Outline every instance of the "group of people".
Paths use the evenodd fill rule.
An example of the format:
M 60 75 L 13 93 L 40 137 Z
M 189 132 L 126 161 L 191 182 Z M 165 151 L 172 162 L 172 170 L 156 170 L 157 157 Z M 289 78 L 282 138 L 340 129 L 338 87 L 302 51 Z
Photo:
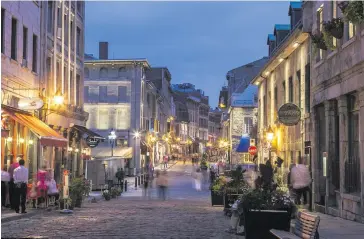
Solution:
M 143 190 L 143 197 L 146 198 L 151 199 L 151 195 L 153 184 L 155 183 L 156 186 L 158 190 L 157 192 L 158 194 L 158 198 L 162 200 L 166 200 L 167 197 L 168 179 L 167 171 L 164 170 L 162 171 L 157 170 L 155 175 L 156 175 L 155 179 L 153 175 L 155 173 L 153 172 L 148 172 L 144 181 Z
M 1 192 L 2 200 L 2 207 L 9 207 L 17 213 L 26 213 L 26 202 L 27 198 L 34 199 L 39 199 L 38 202 L 40 203 L 45 202 L 48 196 L 54 196 L 57 201 L 59 196 L 59 192 L 55 181 L 51 172 L 47 171 L 46 166 L 44 166 L 40 169 L 34 177 L 30 186 L 30 190 L 28 190 L 28 186 L 29 172 L 25 165 L 25 161 L 21 157 L 17 157 L 16 162 L 10 165 L 9 170 L 3 169 L 1 173 L 2 193 Z M 7 197 L 9 200 L 9 206 L 7 203 Z M 35 204 L 35 200 L 33 200 L 33 206 Z

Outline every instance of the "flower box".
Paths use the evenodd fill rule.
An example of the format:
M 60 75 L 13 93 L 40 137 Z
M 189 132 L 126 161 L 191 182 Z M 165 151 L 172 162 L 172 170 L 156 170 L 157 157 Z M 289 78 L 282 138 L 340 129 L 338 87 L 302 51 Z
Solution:
M 212 206 L 224 206 L 224 196 L 225 196 L 222 191 L 217 191 L 211 190 L 211 202 Z
M 243 214 L 240 216 L 244 217 L 245 239 L 255 239 L 259 238 L 270 239 L 275 239 L 276 237 L 271 234 L 270 231 L 272 229 L 276 229 L 280 230 L 289 231 L 290 229 L 291 212 L 286 210 L 253 210 L 245 209 Z

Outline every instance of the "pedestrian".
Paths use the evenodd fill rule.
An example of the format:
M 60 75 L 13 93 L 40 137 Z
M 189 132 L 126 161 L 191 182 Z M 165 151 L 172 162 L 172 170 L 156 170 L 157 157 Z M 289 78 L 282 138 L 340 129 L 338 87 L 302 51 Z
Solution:
M 47 180 L 46 183 L 48 189 L 47 192 L 48 197 L 54 197 L 56 203 L 58 201 L 59 197 L 59 191 L 57 187 L 57 185 L 52 175 L 50 175 L 50 180 Z M 87 195 L 87 191 L 86 189 L 86 193 Z
M 22 159 L 18 161 L 20 166 L 15 169 L 13 174 L 14 178 L 15 190 L 14 205 L 16 213 L 19 213 L 19 207 L 21 204 L 21 213 L 27 213 L 26 210 L 26 205 L 27 185 L 29 175 L 28 173 L 28 169 L 24 167 L 25 161 Z
M 10 180 L 10 174 L 7 172 L 5 166 L 4 168 L 1 172 L 1 202 L 2 208 L 5 208 L 6 206 L 6 201 L 8 194 L 8 184 Z
M 15 163 L 11 164 L 8 170 L 10 178 L 9 185 L 9 197 L 10 205 L 11 209 L 15 209 L 14 201 L 14 197 L 13 197 L 15 193 L 15 187 L 13 175 L 14 170 L 18 167 L 19 167 L 19 162 L 21 159 L 21 157 L 17 157 Z
M 143 190 L 143 197 L 146 198 L 148 194 L 149 181 L 150 179 L 149 174 L 146 174 L 146 177 L 144 181 Z
M 122 188 L 125 175 L 124 170 L 121 168 L 119 168 L 115 175 L 116 179 L 117 178 L 119 186 L 121 187 L 119 188 Z
M 310 175 L 309 171 L 307 166 L 303 164 L 296 164 L 298 165 L 292 167 L 290 175 L 290 185 L 291 183 L 292 190 L 296 196 L 295 203 L 297 205 L 301 205 L 301 199 L 303 196 L 303 201 L 304 205 L 308 204 L 308 200 L 307 195 L 310 189 L 309 187 L 312 181 Z
M 184 166 L 186 163 L 186 157 L 184 157 L 183 160 Z
M 197 191 L 201 191 L 201 187 L 202 175 L 201 170 L 199 167 L 196 171 L 194 176 L 195 180 L 195 188 Z
M 210 169 L 210 182 L 213 183 L 214 182 L 216 178 L 216 174 L 213 166 L 211 166 Z
M 166 193 L 168 185 L 167 172 L 165 171 L 158 175 L 157 182 L 156 181 L 159 191 L 159 196 L 161 200 L 166 200 Z
M 46 184 L 46 180 L 48 176 L 47 170 L 45 165 L 43 165 L 41 169 L 38 170 L 37 175 L 37 186 L 38 196 L 40 200 L 40 203 L 46 203 L 47 197 L 47 189 L 48 189 Z
M 168 155 L 165 155 L 163 161 L 164 159 L 164 169 L 167 169 L 168 165 Z

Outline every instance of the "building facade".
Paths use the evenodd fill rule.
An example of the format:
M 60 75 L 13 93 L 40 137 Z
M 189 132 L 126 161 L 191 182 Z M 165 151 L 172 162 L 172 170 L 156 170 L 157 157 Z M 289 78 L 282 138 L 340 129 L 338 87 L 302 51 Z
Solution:
M 282 170 L 284 182 L 286 182 L 286 176 L 289 166 L 296 163 L 303 163 L 307 165 L 310 163 L 304 152 L 305 146 L 305 142 L 309 136 L 310 127 L 305 127 L 309 119 L 309 114 L 310 84 L 310 55 L 309 34 L 302 32 L 302 23 L 301 18 L 296 16 L 301 16 L 301 3 L 290 3 L 289 10 L 289 15 L 291 19 L 291 24 L 286 25 L 276 24 L 274 28 L 274 34 L 268 34 L 268 40 L 269 52 L 270 56 L 269 60 L 257 75 L 252 82 L 259 87 L 258 94 L 258 162 L 263 163 L 270 158 L 274 160 L 278 157 L 284 160 Z M 299 121 L 296 125 L 290 126 L 283 125 L 278 119 L 278 111 L 283 104 L 290 103 L 297 105 L 300 110 L 301 114 Z M 273 140 L 266 136 L 270 129 L 273 133 Z
M 141 167 L 141 145 L 143 132 L 146 122 L 143 117 L 146 114 L 143 112 L 145 99 L 146 83 L 145 71 L 151 67 L 146 59 L 125 59 L 121 60 L 99 59 L 87 59 L 85 62 L 85 84 L 84 89 L 85 101 L 84 108 L 89 114 L 89 118 L 86 127 L 94 131 L 103 137 L 108 138 L 110 132 L 114 131 L 118 139 L 126 143 L 119 146 L 124 148 L 126 144 L 132 148 L 132 160 L 126 160 L 124 167 L 128 169 L 128 175 L 134 175 L 140 173 Z M 100 56 L 103 56 L 104 48 L 100 47 Z M 111 156 L 111 146 L 104 145 L 109 148 L 108 152 Z M 93 151 L 99 151 L 101 148 L 96 147 Z M 120 157 L 126 157 L 121 154 Z
M 337 2 L 333 1 L 317 1 L 311 2 L 305 1 L 303 8 L 303 30 L 316 35 L 321 33 L 326 34 L 323 22 L 329 22 L 334 18 L 344 19 L 343 25 L 342 38 L 332 37 L 331 45 L 327 43 L 327 50 L 319 49 L 311 52 L 311 93 L 310 108 L 311 120 L 310 124 L 312 132 L 309 138 L 311 148 L 313 179 L 313 198 L 316 210 L 353 220 L 364 222 L 364 129 L 360 123 L 364 116 L 364 25 L 347 22 Z M 317 48 L 312 40 L 312 49 Z
M 179 103 L 185 104 L 188 112 L 188 130 L 187 130 L 189 138 L 192 142 L 188 148 L 190 153 L 203 153 L 205 149 L 208 138 L 208 130 L 209 104 L 209 100 L 208 96 L 205 96 L 203 91 L 199 89 L 196 89 L 194 85 L 189 83 L 182 84 L 176 84 L 171 86 L 177 99 L 181 99 L 183 101 Z
M 10 111 L 15 109 L 5 109 L 8 115 L 19 122 L 17 128 L 24 132 L 29 128 L 40 140 L 31 139 L 32 144 L 26 151 L 32 152 L 33 150 L 37 152 L 37 160 L 29 166 L 32 174 L 40 167 L 45 166 L 52 171 L 57 182 L 61 180 L 62 168 L 71 169 L 71 176 L 77 176 L 82 174 L 84 170 L 83 163 L 85 147 L 82 146 L 82 133 L 75 129 L 74 125 L 84 125 L 89 115 L 83 111 L 83 95 L 79 93 L 83 86 L 83 60 L 84 38 L 84 2 L 54 1 L 43 1 L 23 2 L 6 2 L 2 3 L 2 63 L 2 75 L 13 75 L 2 82 L 4 86 L 17 94 L 16 99 L 11 94 L 5 97 L 10 99 L 10 107 L 28 112 L 17 111 L 14 115 Z M 17 113 L 34 121 L 34 126 L 22 127 Z M 46 134 L 51 134 L 57 139 L 52 143 L 44 141 Z M 21 142 L 26 142 L 26 138 L 21 138 Z M 22 153 L 24 158 L 29 154 Z M 18 81 L 14 84 L 14 78 Z M 9 59 L 11 64 L 7 65 Z

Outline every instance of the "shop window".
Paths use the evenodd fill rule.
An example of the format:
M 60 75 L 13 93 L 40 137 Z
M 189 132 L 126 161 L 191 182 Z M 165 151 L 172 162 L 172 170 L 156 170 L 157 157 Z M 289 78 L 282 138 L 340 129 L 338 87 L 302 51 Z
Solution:
M 319 33 L 323 33 L 323 6 L 321 6 L 317 11 L 317 28 Z M 322 58 L 323 60 L 323 51 L 322 49 L 318 49 L 317 52 L 317 59 L 316 57 L 317 62 L 321 60 Z

